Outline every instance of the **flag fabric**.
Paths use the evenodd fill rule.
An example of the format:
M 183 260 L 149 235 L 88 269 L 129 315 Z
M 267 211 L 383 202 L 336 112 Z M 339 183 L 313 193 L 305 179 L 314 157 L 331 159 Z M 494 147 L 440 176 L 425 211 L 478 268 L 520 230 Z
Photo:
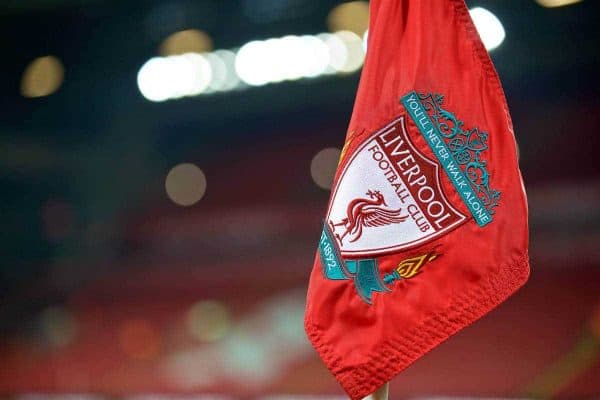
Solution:
M 501 84 L 488 54 L 479 37 L 463 0 L 371 0 L 367 54 L 345 143 L 335 177 L 309 285 L 305 321 L 306 333 L 324 362 L 353 400 L 366 396 L 447 338 L 493 309 L 524 284 L 529 276 L 527 210 L 525 193 L 519 168 L 512 124 Z

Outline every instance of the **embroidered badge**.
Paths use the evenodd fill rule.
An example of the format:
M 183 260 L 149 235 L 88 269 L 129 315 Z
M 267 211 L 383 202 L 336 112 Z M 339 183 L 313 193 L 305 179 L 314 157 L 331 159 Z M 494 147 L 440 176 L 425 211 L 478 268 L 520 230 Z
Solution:
M 342 257 L 370 256 L 408 249 L 434 239 L 456 227 L 466 220 L 466 216 L 451 205 L 443 191 L 440 181 L 441 170 L 437 162 L 432 161 L 419 151 L 409 138 L 405 117 L 401 116 L 374 134 L 353 152 L 341 173 L 333 192 L 326 220 L 330 236 L 336 243 Z
M 464 129 L 464 122 L 460 120 L 452 113 L 442 108 L 443 96 L 438 94 L 418 94 L 413 91 L 402 97 L 401 102 L 420 132 L 443 167 L 447 175 L 479 226 L 484 226 L 492 221 L 495 208 L 500 200 L 501 193 L 489 187 L 490 174 L 487 169 L 486 162 L 482 157 L 483 152 L 488 149 L 488 133 L 479 131 L 477 127 L 470 129 Z
M 370 305 L 372 302 L 372 296 L 373 292 L 390 292 L 394 283 L 403 279 L 408 279 L 412 278 L 418 274 L 423 266 L 439 257 L 438 253 L 433 251 L 402 260 L 392 272 L 381 277 L 379 271 L 376 259 L 347 260 L 346 262 L 354 280 L 355 287 L 357 292 L 362 299 Z
M 443 108 L 443 95 L 418 94 L 413 91 L 402 97 L 401 102 L 407 112 L 370 136 L 350 155 L 334 188 L 319 245 L 319 253 L 325 277 L 332 280 L 352 280 L 360 298 L 371 305 L 373 292 L 389 292 L 394 282 L 416 276 L 424 265 L 440 256 L 434 252 L 426 252 L 402 260 L 394 270 L 381 276 L 377 256 L 406 250 L 433 240 L 454 229 L 468 219 L 450 203 L 441 185 L 441 175 L 443 170 L 478 225 L 482 227 L 490 223 L 501 196 L 500 192 L 489 187 L 490 177 L 483 154 L 488 148 L 488 134 L 476 128 L 466 129 L 463 122 L 451 112 Z M 430 159 L 414 145 L 410 137 L 406 118 L 411 118 L 418 129 L 412 135 L 421 135 L 435 156 L 435 160 Z
M 335 233 L 335 236 L 341 246 L 349 233 L 349 242 L 355 242 L 361 237 L 364 227 L 375 227 L 388 225 L 403 222 L 410 216 L 408 214 L 402 215 L 402 207 L 395 210 L 388 209 L 384 197 L 379 190 L 370 190 L 365 194 L 370 198 L 358 198 L 351 201 L 347 208 L 347 216 L 337 223 L 330 220 L 329 223 L 334 233 L 337 227 L 342 226 L 343 230 L 342 234 Z
M 343 260 L 340 255 L 327 222 L 324 227 L 319 246 L 319 251 L 324 275 L 330 280 L 352 280 L 356 290 L 361 299 L 371 305 L 373 292 L 390 292 L 395 282 L 405 279 L 410 279 L 420 273 L 423 266 L 439 257 L 437 251 L 432 251 L 407 258 L 402 260 L 393 271 L 381 276 L 376 258 L 370 258 L 354 260 Z

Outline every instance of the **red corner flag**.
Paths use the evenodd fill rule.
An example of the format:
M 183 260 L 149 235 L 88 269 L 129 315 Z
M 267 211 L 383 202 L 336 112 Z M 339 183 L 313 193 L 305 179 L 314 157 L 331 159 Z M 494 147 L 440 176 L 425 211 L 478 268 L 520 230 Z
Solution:
M 309 285 L 305 323 L 306 333 L 321 357 L 352 399 L 359 399 L 374 391 L 424 354 L 504 301 L 528 279 L 528 254 L 527 205 L 518 164 L 512 126 L 501 84 L 491 61 L 475 29 L 463 0 L 371 0 L 368 51 L 344 149 L 336 175 Z

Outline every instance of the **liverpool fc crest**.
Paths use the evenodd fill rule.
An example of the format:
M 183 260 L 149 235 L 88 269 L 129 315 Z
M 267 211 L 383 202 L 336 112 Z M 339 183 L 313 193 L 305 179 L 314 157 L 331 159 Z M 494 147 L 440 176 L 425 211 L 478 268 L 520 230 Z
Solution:
M 447 199 L 441 186 L 439 165 L 429 159 L 413 145 L 408 135 L 405 117 L 401 116 L 374 134 L 355 151 L 343 170 L 333 192 L 326 220 L 342 255 L 348 257 L 381 254 L 410 248 L 429 241 L 456 227 L 467 219 Z
M 385 207 L 388 206 L 383 195 L 379 190 L 369 190 L 366 194 L 369 198 L 358 198 L 351 201 L 347 208 L 347 216 L 337 223 L 330 220 L 329 223 L 333 232 L 336 232 L 337 227 L 342 226 L 344 230 L 342 234 L 334 233 L 337 241 L 341 245 L 348 234 L 350 234 L 349 242 L 354 242 L 360 238 L 365 227 L 377 227 L 397 223 L 401 223 L 407 219 L 408 215 L 402 215 L 402 207 L 394 210 Z
M 324 277 L 333 280 L 352 280 L 359 296 L 370 305 L 374 292 L 388 292 L 395 281 L 409 279 L 417 275 L 423 265 L 436 259 L 439 255 L 436 251 L 418 252 L 413 256 L 402 259 L 394 270 L 379 271 L 379 257 L 391 254 L 399 254 L 434 240 L 454 229 L 467 220 L 467 216 L 452 205 L 442 187 L 441 179 L 445 175 L 446 187 L 455 192 L 452 200 L 462 202 L 475 222 L 482 228 L 492 221 L 501 193 L 490 187 L 490 174 L 487 169 L 484 153 L 488 148 L 487 133 L 476 128 L 466 129 L 463 122 L 451 112 L 442 108 L 443 96 L 410 92 L 400 99 L 407 113 L 399 117 L 366 139 L 352 154 L 341 171 L 333 190 L 319 245 L 319 251 Z M 431 151 L 431 159 L 412 142 L 407 121 L 412 119 L 411 132 L 422 147 Z

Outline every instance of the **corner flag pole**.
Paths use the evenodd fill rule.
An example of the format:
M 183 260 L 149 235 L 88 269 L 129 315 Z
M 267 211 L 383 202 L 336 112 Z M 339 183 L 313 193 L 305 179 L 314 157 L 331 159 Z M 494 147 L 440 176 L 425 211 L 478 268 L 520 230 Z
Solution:
M 389 388 L 389 383 L 386 383 L 380 387 L 374 392 L 363 399 L 364 400 L 388 400 Z

